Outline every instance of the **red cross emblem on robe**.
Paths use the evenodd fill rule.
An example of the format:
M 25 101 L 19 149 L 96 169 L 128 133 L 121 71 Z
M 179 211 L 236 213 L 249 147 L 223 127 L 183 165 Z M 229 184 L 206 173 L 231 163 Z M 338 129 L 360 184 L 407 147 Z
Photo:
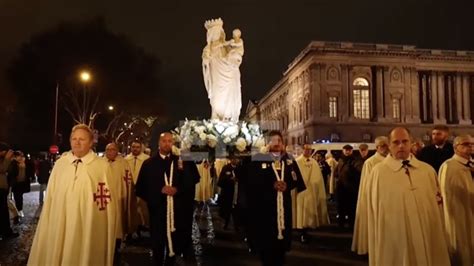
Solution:
M 106 187 L 106 183 L 102 182 L 99 182 L 97 188 L 96 193 L 93 193 L 93 198 L 95 203 L 96 202 L 98 206 L 100 211 L 105 210 L 107 206 L 107 204 L 109 204 L 111 199 L 110 190 Z

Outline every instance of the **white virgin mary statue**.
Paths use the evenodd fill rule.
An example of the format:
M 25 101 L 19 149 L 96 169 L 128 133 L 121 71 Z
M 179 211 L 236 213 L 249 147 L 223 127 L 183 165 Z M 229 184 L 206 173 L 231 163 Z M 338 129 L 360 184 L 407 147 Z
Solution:
M 244 48 L 240 30 L 236 29 L 233 32 L 233 39 L 226 41 L 225 33 L 223 27 L 223 21 L 220 19 L 210 20 L 205 22 L 205 27 L 207 30 L 207 44 L 203 50 L 202 58 L 203 74 L 204 81 L 212 109 L 212 114 L 211 119 L 236 122 L 238 121 L 242 104 L 241 95 L 240 66 L 244 52 Z

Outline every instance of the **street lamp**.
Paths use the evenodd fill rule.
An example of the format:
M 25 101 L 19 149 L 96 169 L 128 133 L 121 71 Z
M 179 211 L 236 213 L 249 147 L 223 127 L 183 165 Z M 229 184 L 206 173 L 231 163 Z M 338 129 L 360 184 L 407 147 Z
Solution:
M 83 71 L 80 73 L 80 77 L 81 81 L 86 82 L 88 82 L 89 81 L 91 77 L 89 72 L 85 71 Z
M 90 73 L 87 71 L 84 71 L 80 72 L 80 80 L 83 84 L 83 114 L 82 119 L 84 124 L 87 121 L 86 116 L 87 112 L 86 107 L 87 95 L 86 88 L 86 84 L 90 81 L 91 77 Z

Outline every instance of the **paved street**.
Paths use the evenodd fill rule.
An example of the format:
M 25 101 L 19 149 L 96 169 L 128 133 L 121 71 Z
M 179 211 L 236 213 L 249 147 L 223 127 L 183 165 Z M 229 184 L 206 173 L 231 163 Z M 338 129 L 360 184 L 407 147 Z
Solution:
M 219 218 L 215 206 L 211 208 L 197 211 L 196 220 L 193 232 L 193 240 L 195 257 L 191 262 L 178 259 L 179 265 L 232 266 L 248 266 L 259 265 L 257 257 L 249 253 L 245 242 L 241 240 L 241 237 L 232 230 L 222 230 L 223 225 Z M 308 265 L 367 265 L 367 260 L 350 252 L 351 236 L 350 232 L 341 232 L 332 225 L 310 232 L 311 240 L 308 244 L 301 244 L 296 234 L 294 235 L 293 248 L 287 257 L 287 265 L 303 266 Z M 41 208 L 38 203 L 38 185 L 32 185 L 32 192 L 25 194 L 24 219 L 20 225 L 15 226 L 15 230 L 20 232 L 19 238 L 0 241 L 0 265 L 26 265 L 28 255 Z M 151 265 L 150 251 L 147 247 L 148 237 L 125 247 L 122 251 L 120 265 Z M 334 206 L 330 205 L 331 216 L 334 216 Z

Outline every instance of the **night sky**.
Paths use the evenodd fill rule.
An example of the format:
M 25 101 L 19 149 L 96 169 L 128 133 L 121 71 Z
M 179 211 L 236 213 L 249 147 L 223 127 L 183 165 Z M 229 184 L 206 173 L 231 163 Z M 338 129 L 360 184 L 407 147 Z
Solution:
M 243 112 L 249 99 L 257 99 L 264 95 L 282 76 L 288 65 L 310 41 L 315 40 L 410 44 L 423 48 L 474 50 L 473 9 L 469 1 L 395 1 L 367 0 L 363 1 L 317 0 L 268 1 L 258 0 L 183 1 L 179 0 L 167 1 L 158 0 L 134 1 L 108 1 L 87 0 L 75 1 L 53 0 L 32 1 L 22 0 L 0 0 L 0 31 L 2 36 L 0 43 L 0 74 L 22 44 L 33 35 L 54 27 L 62 21 L 84 21 L 103 16 L 110 31 L 127 36 L 136 44 L 162 61 L 164 84 L 162 94 L 167 100 L 173 119 L 179 120 L 185 117 L 197 117 L 206 118 L 210 116 L 210 108 L 202 80 L 201 55 L 205 42 L 205 31 L 203 24 L 206 19 L 222 17 L 228 40 L 232 31 L 236 27 L 241 29 L 245 43 L 244 61 L 241 66 L 242 78 Z M 6 93 L 8 86 L 3 77 L 0 80 L 0 90 Z

